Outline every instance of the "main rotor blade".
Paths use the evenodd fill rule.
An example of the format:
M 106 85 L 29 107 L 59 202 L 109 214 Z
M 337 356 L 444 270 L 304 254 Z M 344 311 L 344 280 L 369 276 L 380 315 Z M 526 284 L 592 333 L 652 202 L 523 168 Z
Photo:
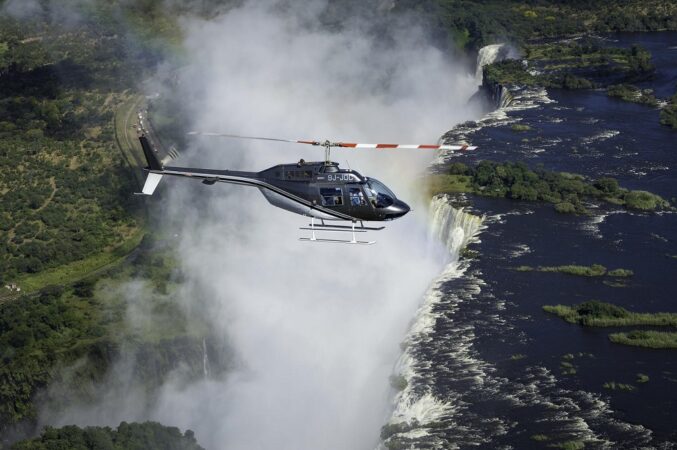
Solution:
M 293 143 L 297 143 L 315 145 L 321 145 L 321 143 L 317 141 L 312 141 L 294 140 L 277 138 L 261 137 L 247 136 L 221 133 L 209 132 L 190 131 L 186 134 L 190 135 L 213 136 L 220 137 L 224 137 L 242 139 L 272 141 Z
M 463 144 L 461 145 L 442 145 L 420 144 L 379 144 L 357 143 L 338 142 L 331 145 L 335 146 L 347 148 L 360 148 L 383 149 L 420 149 L 443 150 L 461 150 L 463 151 L 474 150 L 478 147 Z
M 222 133 L 190 131 L 186 134 L 193 135 L 211 136 L 244 139 L 271 141 L 294 143 L 307 144 L 326 147 L 355 148 L 386 149 L 418 149 L 463 151 L 474 150 L 478 147 L 463 144 L 461 145 L 442 145 L 420 144 L 383 144 L 356 143 L 340 142 L 322 141 L 294 140 L 277 138 L 246 136 Z

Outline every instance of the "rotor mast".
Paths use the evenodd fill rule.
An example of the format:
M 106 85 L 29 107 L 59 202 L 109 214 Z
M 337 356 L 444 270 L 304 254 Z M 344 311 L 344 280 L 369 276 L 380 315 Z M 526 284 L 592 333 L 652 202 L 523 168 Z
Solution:
M 325 140 L 322 144 L 324 146 L 325 152 L 325 164 L 327 165 L 331 162 L 330 159 L 330 154 L 331 148 L 333 145 L 329 140 Z

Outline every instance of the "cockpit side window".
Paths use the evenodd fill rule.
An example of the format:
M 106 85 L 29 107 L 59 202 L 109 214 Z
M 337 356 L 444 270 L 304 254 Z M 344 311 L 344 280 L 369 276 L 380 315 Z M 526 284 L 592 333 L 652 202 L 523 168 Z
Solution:
M 320 188 L 320 193 L 322 200 L 322 206 L 343 206 L 343 190 L 339 187 L 326 187 L 324 188 Z

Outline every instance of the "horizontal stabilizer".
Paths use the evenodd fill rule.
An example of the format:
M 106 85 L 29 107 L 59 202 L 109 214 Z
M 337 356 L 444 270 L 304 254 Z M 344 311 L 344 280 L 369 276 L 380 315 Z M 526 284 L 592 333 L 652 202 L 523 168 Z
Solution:
M 152 195 L 159 183 L 162 178 L 163 174 L 153 173 L 152 172 L 148 174 L 142 192 L 143 194 L 148 195 Z

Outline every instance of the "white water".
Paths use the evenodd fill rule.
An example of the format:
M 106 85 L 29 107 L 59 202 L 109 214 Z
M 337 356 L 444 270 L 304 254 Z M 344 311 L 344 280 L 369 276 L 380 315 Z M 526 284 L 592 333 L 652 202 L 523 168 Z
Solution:
M 426 433 L 421 426 L 435 422 L 444 417 L 454 410 L 454 404 L 436 398 L 428 389 L 414 391 L 415 384 L 413 380 L 416 375 L 416 367 L 424 361 L 418 361 L 411 350 L 413 346 L 429 340 L 429 334 L 433 331 L 437 318 L 434 308 L 444 295 L 440 288 L 448 280 L 462 276 L 464 270 L 459 262 L 460 253 L 466 245 L 474 240 L 482 229 L 484 218 L 467 212 L 462 208 L 452 206 L 448 195 L 438 195 L 431 200 L 429 213 L 431 226 L 430 235 L 431 240 L 441 241 L 448 251 L 448 263 L 441 275 L 436 278 L 426 293 L 407 334 L 403 344 L 406 348 L 398 361 L 395 372 L 407 380 L 407 386 L 395 396 L 392 415 L 388 423 L 416 428 L 403 434 L 410 438 Z
M 501 52 L 504 48 L 505 44 L 502 43 L 498 44 L 494 44 L 483 47 L 479 50 L 477 60 L 477 66 L 476 70 L 475 79 L 478 85 L 481 85 L 483 80 L 483 69 L 485 65 L 491 64 L 499 59 Z
M 436 239 L 444 243 L 449 252 L 449 257 L 451 262 L 455 262 L 458 260 L 459 252 L 466 246 L 479 230 L 484 218 L 465 212 L 463 208 L 454 208 L 450 202 L 450 198 L 446 195 L 438 195 L 431 200 L 430 209 L 431 239 Z

